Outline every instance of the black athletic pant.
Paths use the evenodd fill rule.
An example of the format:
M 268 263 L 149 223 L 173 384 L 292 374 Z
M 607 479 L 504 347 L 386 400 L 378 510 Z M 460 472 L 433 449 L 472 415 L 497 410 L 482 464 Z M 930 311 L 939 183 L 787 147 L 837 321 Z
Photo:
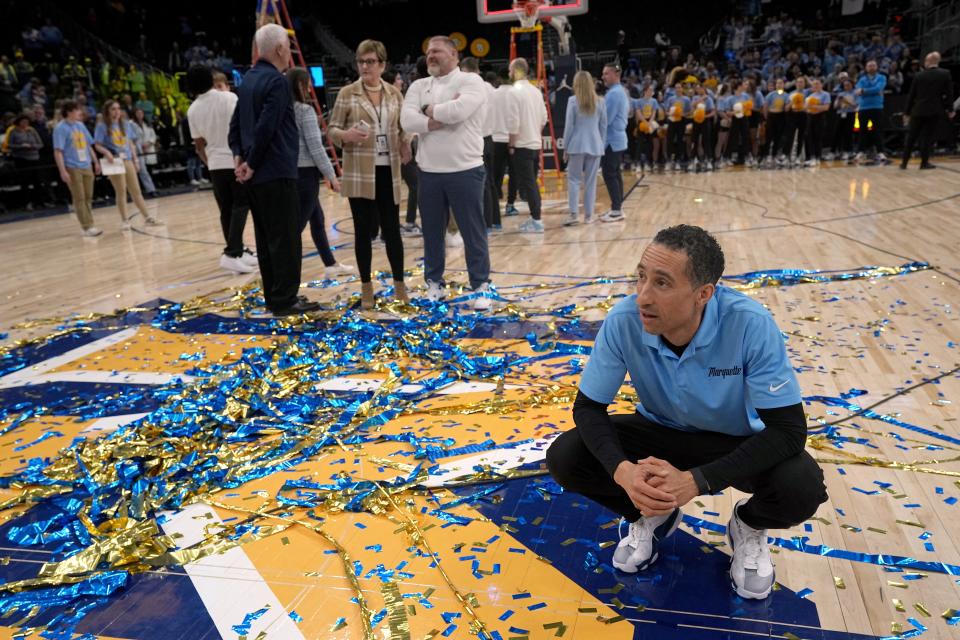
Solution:
M 653 146 L 653 139 L 654 135 L 649 133 L 640 133 L 638 137 L 638 144 L 640 161 L 648 165 L 653 166 L 653 158 L 652 154 Z
M 498 200 L 502 198 L 502 189 L 503 179 L 508 173 L 511 161 L 507 142 L 493 142 L 493 156 L 494 170 L 493 181 L 497 190 Z M 516 191 L 511 179 L 511 184 L 507 191 L 512 190 L 513 194 L 513 199 L 507 199 L 511 205 L 515 200 Z M 512 176 L 512 171 L 509 172 Z
M 404 281 L 404 259 L 402 239 L 399 226 L 399 205 L 394 202 L 392 171 L 390 166 L 376 166 L 375 199 L 348 198 L 355 229 L 355 253 L 362 282 L 371 282 L 372 242 L 372 230 L 378 226 L 385 245 L 394 281 Z
M 601 162 L 601 171 L 605 185 L 611 200 L 611 210 L 618 211 L 622 210 L 622 206 L 624 195 L 623 179 L 621 168 L 623 150 L 615 151 L 608 145 L 605 149 Z
M 401 164 L 401 175 L 402 179 L 408 188 L 408 196 L 405 220 L 407 224 L 415 224 L 417 216 L 418 190 L 418 166 L 415 160 L 412 160 L 405 164 Z
M 319 201 L 319 191 L 321 175 L 319 170 L 315 167 L 298 167 L 298 193 L 300 217 L 300 229 L 301 233 L 309 223 L 312 239 L 325 266 L 329 267 L 337 263 L 332 253 L 326 233 L 324 213 Z
M 796 136 L 797 142 L 797 149 L 796 154 L 799 158 L 804 148 L 804 134 L 806 126 L 806 112 L 801 112 L 791 111 L 786 114 L 786 121 L 783 139 L 782 153 L 789 158 Z
M 243 235 L 248 212 L 250 208 L 247 195 L 247 186 L 237 182 L 233 169 L 209 170 L 214 196 L 220 212 L 220 222 L 226 246 L 223 253 L 230 257 L 240 257 L 244 254 Z
M 511 170 L 512 171 L 511 184 L 516 183 L 520 196 L 528 203 L 531 215 L 534 220 L 541 220 L 541 199 L 537 181 L 539 158 L 539 149 L 514 148 Z
M 814 115 L 808 114 L 806 126 L 806 146 L 808 158 L 815 159 L 820 159 L 822 155 L 822 147 L 826 114 L 823 113 Z
M 904 166 L 908 163 L 911 154 L 918 141 L 920 142 L 921 166 L 928 165 L 940 116 L 934 115 L 932 116 L 911 116 L 909 123 L 909 127 L 904 149 L 902 162 Z
M 713 149 L 711 131 L 711 124 L 710 120 L 705 120 L 700 123 L 693 122 L 691 142 L 691 147 L 694 157 L 703 160 L 713 160 Z
M 781 529 L 792 527 L 810 518 L 827 498 L 822 471 L 812 457 L 804 451 L 772 468 L 734 486 L 740 490 L 754 495 L 737 513 L 752 528 Z M 738 447 L 747 438 L 716 433 L 686 432 L 655 424 L 637 413 L 630 415 L 612 415 L 611 419 L 616 427 L 626 456 L 632 462 L 651 456 L 666 460 L 679 469 L 685 471 L 720 458 Z M 547 450 L 546 461 L 551 475 L 564 489 L 584 495 L 633 522 L 640 518 L 641 514 L 621 487 L 617 485 L 584 443 L 577 427 L 558 436 Z
M 487 228 L 501 224 L 500 203 L 500 189 L 495 179 L 494 144 L 492 137 L 488 136 L 484 139 L 483 157 L 486 179 L 484 194 L 484 214 Z
M 836 122 L 833 147 L 835 153 L 848 153 L 852 151 L 853 133 L 853 124 L 854 120 L 853 113 L 839 113 Z
M 780 149 L 785 127 L 785 114 L 781 112 L 776 113 L 772 112 L 768 114 L 764 147 L 763 154 L 765 157 L 769 155 L 776 155 Z
M 282 310 L 296 303 L 300 283 L 302 254 L 297 183 L 294 179 L 279 178 L 260 184 L 251 184 L 247 191 L 254 224 L 259 267 L 263 283 L 263 293 L 267 308 L 273 311 Z
M 865 110 L 861 109 L 859 112 L 860 135 L 859 140 L 858 150 L 862 152 L 874 149 L 879 153 L 885 153 L 885 148 L 883 138 L 883 109 L 869 109 Z
M 669 159 L 675 162 L 686 162 L 688 158 L 684 139 L 686 124 L 686 120 L 682 120 L 678 122 L 670 122 L 668 128 Z
M 728 147 L 732 151 L 728 155 L 733 156 L 732 149 L 738 149 L 736 163 L 742 164 L 752 149 L 750 137 L 750 125 L 749 118 L 745 116 L 741 118 L 732 118 L 730 136 L 728 139 Z M 730 146 L 732 142 L 734 146 Z

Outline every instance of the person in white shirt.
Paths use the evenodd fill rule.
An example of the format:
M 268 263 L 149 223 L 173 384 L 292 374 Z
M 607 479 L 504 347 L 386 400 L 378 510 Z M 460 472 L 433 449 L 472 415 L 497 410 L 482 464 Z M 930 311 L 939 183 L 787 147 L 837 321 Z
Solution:
M 491 78 L 485 78 L 484 85 L 487 95 L 486 103 L 483 108 L 486 114 L 483 130 L 483 158 L 486 175 L 484 190 L 484 214 L 487 230 L 502 230 L 499 209 L 499 190 L 494 187 L 493 147 L 494 143 L 492 138 L 494 123 L 494 115 L 492 111 L 492 104 L 493 96 L 496 90 L 495 86 L 490 82 Z M 480 75 L 479 62 L 476 57 L 467 57 L 462 60 L 460 64 L 461 71 Z
M 495 188 L 498 202 L 498 208 L 495 218 L 498 223 L 500 219 L 499 202 L 502 197 L 502 187 L 504 178 L 510 165 L 509 144 L 509 132 L 507 126 L 507 118 L 510 112 L 509 103 L 514 97 L 507 67 L 502 67 L 497 74 L 498 85 L 490 99 L 488 107 L 488 114 L 491 120 L 493 148 L 493 184 Z M 515 190 L 515 185 L 511 184 L 508 188 L 508 192 Z M 511 180 L 514 172 L 510 170 Z
M 221 268 L 238 273 L 249 273 L 258 269 L 257 257 L 243 245 L 243 235 L 249 209 L 245 186 L 238 182 L 234 173 L 233 154 L 228 144 L 228 136 L 230 121 L 238 100 L 235 93 L 214 89 L 213 74 L 208 67 L 197 66 L 190 69 L 187 74 L 188 89 L 197 97 L 188 109 L 187 116 L 190 132 L 198 157 L 207 166 L 212 183 L 214 196 L 220 212 L 220 221 L 223 235 L 226 245 L 220 258 Z
M 542 131 L 547 122 L 547 113 L 543 95 L 538 88 L 528 80 L 529 66 L 525 58 L 517 58 L 510 62 L 510 76 L 513 82 L 513 94 L 515 98 L 510 105 L 512 112 L 508 117 L 509 141 L 509 152 L 512 156 L 512 163 L 519 192 L 529 205 L 531 219 L 519 225 L 520 231 L 526 233 L 543 233 L 544 227 L 541 218 L 541 201 L 537 179 L 539 156 L 542 146 Z
M 490 263 L 483 211 L 483 191 L 485 180 L 483 161 L 483 130 L 485 126 L 487 93 L 480 75 L 461 72 L 457 66 L 458 54 L 454 44 L 447 36 L 435 36 L 429 40 L 427 55 L 429 77 L 417 80 L 408 88 L 401 114 L 401 126 L 405 132 L 420 134 L 416 160 L 419 168 L 419 198 L 424 244 L 424 267 L 428 299 L 438 301 L 444 297 L 445 243 L 444 237 L 448 216 L 451 209 L 463 238 L 470 284 L 476 294 L 473 307 L 478 310 L 490 309 L 493 294 L 489 282 Z

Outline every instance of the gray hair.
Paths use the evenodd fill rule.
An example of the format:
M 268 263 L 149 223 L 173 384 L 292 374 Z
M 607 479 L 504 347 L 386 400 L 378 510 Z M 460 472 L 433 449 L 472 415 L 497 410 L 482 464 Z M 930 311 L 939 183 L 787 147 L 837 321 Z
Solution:
M 271 52 L 277 47 L 288 40 L 288 35 L 286 30 L 278 24 L 270 23 L 259 28 L 255 33 L 254 39 L 258 51 L 261 56 L 265 52 Z

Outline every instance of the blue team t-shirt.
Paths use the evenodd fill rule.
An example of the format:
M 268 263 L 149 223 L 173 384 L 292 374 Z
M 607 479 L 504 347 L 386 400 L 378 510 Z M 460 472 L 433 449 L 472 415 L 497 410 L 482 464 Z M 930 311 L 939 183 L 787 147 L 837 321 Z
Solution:
M 580 391 L 597 403 L 611 404 L 628 374 L 638 396 L 637 411 L 655 423 L 685 431 L 707 431 L 739 436 L 749 436 L 764 429 L 756 410 L 790 406 L 801 402 L 799 383 L 789 360 L 782 335 L 772 316 L 761 304 L 741 293 L 720 284 L 706 306 L 700 327 L 679 358 L 660 337 L 646 332 L 641 321 L 635 295 L 629 296 L 614 306 L 602 324 L 579 386 Z
M 53 143 L 54 149 L 59 150 L 63 153 L 65 167 L 76 169 L 91 168 L 91 151 L 93 140 L 86 126 L 80 122 L 71 122 L 63 119 L 54 129 L 53 136 Z
M 788 98 L 787 92 L 783 90 L 774 90 L 767 94 L 764 101 L 769 112 L 774 113 L 782 113 L 785 109 Z
M 111 124 L 109 132 L 106 124 L 102 122 L 98 124 L 95 129 L 94 138 L 95 142 L 107 148 L 115 155 L 121 153 L 125 154 L 125 159 L 132 159 L 133 155 L 132 150 L 132 141 L 136 137 L 129 122 L 125 121 L 122 126 L 118 123 Z
M 633 109 L 636 111 L 640 111 L 643 118 L 648 120 L 655 119 L 660 106 L 657 100 L 651 97 L 652 98 L 641 98 L 633 100 Z

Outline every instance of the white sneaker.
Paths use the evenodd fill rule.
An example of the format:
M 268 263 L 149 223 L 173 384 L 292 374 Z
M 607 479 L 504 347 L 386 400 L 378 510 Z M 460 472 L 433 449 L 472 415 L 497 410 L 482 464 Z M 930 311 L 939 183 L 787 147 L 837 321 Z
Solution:
M 243 253 L 240 258 L 242 260 L 246 263 L 253 267 L 259 268 L 258 258 L 256 254 L 250 250 L 244 247 Z
M 413 223 L 406 223 L 401 225 L 400 231 L 402 237 L 422 237 L 422 232 L 420 228 L 417 224 Z
M 446 289 L 442 284 L 434 281 L 427 281 L 427 285 L 426 298 L 432 302 L 438 302 L 446 298 Z
M 542 221 L 533 219 L 532 218 L 520 224 L 518 228 L 521 233 L 542 234 L 544 233 L 544 226 Z
M 324 274 L 326 279 L 332 279 L 341 275 L 352 274 L 355 268 L 350 265 L 342 263 L 336 263 L 333 265 L 325 267 Z
M 623 221 L 625 218 L 621 210 L 610 210 L 602 215 L 598 218 L 603 222 L 616 222 Z
M 809 167 L 816 167 L 818 162 L 814 159 L 808 159 L 804 164 L 804 166 Z
M 204 178 L 200 178 L 199 181 L 199 182 L 201 185 L 205 185 L 210 184 L 210 181 Z
M 877 161 L 881 163 L 886 163 L 889 161 L 888 160 L 887 156 L 883 153 L 878 153 L 877 157 Z
M 568 216 L 567 220 L 564 221 L 564 226 L 575 226 L 579 224 L 579 217 L 577 213 L 571 212 Z
M 634 523 L 630 523 L 627 537 L 621 538 L 613 555 L 612 564 L 618 569 L 627 573 L 635 573 L 646 569 L 658 559 L 658 549 L 660 542 L 675 531 L 682 518 L 682 511 L 678 508 L 664 516 L 649 517 L 642 517 Z
M 727 531 L 733 554 L 730 567 L 730 574 L 734 590 L 741 597 L 751 599 L 765 599 L 771 593 L 775 578 L 774 567 L 771 558 L 767 541 L 767 531 L 763 529 L 758 530 L 749 527 L 738 518 L 737 511 L 748 499 L 741 499 L 735 506 Z
M 232 257 L 222 253 L 219 263 L 221 268 L 237 273 L 250 273 L 255 271 L 255 268 L 244 261 L 239 257 Z
M 159 226 L 163 224 L 163 222 L 157 218 L 152 216 L 147 216 L 145 219 L 146 224 L 149 226 Z
M 92 226 L 82 231 L 82 237 L 96 237 L 104 233 L 100 229 L 94 226 Z
M 458 248 L 463 247 L 464 243 L 461 234 L 458 232 L 451 233 L 447 232 L 445 240 L 445 244 L 447 248 Z
M 132 229 L 132 225 L 129 218 L 123 221 L 120 226 L 120 230 L 123 231 L 128 231 Z
M 473 299 L 473 309 L 476 311 L 484 311 L 488 310 L 492 307 L 493 299 L 487 295 L 496 293 L 491 287 L 489 283 L 484 283 L 474 289 L 474 293 L 478 294 L 476 298 Z
M 199 186 L 200 184 L 200 182 L 199 181 L 195 179 L 191 179 L 189 183 L 193 186 Z

